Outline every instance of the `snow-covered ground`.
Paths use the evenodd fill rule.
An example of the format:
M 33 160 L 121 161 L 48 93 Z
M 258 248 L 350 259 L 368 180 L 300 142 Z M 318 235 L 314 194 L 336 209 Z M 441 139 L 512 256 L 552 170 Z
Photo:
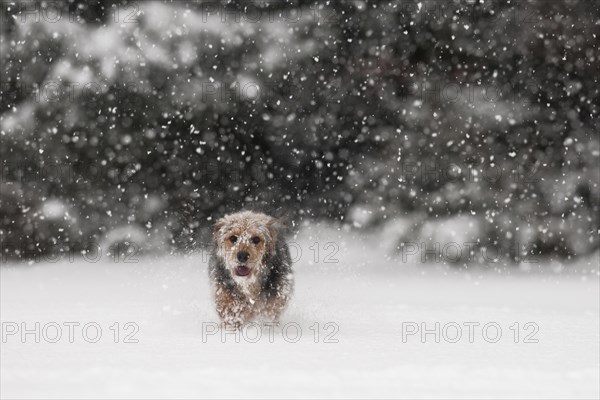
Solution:
M 4 336 L 1 345 L 1 394 L 3 398 L 43 398 L 276 397 L 496 397 L 599 398 L 599 284 L 597 258 L 580 264 L 578 272 L 522 272 L 511 268 L 502 273 L 477 267 L 465 272 L 434 265 L 418 267 L 389 258 L 380 238 L 366 239 L 355 235 L 315 229 L 305 231 L 296 242 L 302 253 L 296 264 L 296 294 L 280 325 L 270 338 L 269 327 L 262 326 L 262 336 L 253 344 L 257 327 L 249 328 L 237 344 L 234 335 L 206 334 L 217 320 L 211 300 L 203 254 L 143 259 L 136 263 L 67 261 L 3 266 L 1 273 L 1 316 Z M 434 335 L 406 334 L 423 323 L 432 331 L 439 321 L 439 344 Z M 40 343 L 35 342 L 35 334 L 10 334 L 11 330 L 23 328 L 32 329 L 40 322 Z M 69 322 L 75 322 L 73 338 L 69 340 Z M 55 344 L 56 326 L 61 327 L 62 336 Z M 96 343 L 89 343 L 95 339 L 98 325 L 103 331 Z M 86 322 L 90 324 L 85 338 L 82 329 Z M 303 333 L 295 343 L 298 325 Z M 494 344 L 498 326 L 503 332 Z M 463 336 L 455 340 L 458 326 Z

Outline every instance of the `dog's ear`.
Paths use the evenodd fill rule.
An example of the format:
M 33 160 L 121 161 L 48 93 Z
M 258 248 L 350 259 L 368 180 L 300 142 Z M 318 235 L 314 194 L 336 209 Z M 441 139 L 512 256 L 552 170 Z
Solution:
M 278 240 L 284 235 L 287 228 L 287 217 L 279 217 L 277 218 L 273 218 L 268 222 L 267 226 L 271 237 L 274 244 Z
M 219 232 L 222 227 L 224 226 L 225 222 L 223 218 L 217 220 L 214 226 L 213 234 L 216 236 Z

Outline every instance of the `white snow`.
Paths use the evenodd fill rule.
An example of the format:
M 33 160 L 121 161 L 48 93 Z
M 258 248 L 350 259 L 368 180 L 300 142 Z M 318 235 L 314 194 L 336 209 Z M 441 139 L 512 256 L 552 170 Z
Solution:
M 513 268 L 502 274 L 479 268 L 459 272 L 439 265 L 409 266 L 393 260 L 375 237 L 370 239 L 329 229 L 316 228 L 304 231 L 293 245 L 296 258 L 296 293 L 280 324 L 288 327 L 286 339 L 293 339 L 298 325 L 303 334 L 297 343 L 287 343 L 281 329 L 276 330 L 271 344 L 266 330 L 256 344 L 241 340 L 237 344 L 231 334 L 223 344 L 219 334 L 207 336 L 203 342 L 203 323 L 217 322 L 207 282 L 206 255 L 168 256 L 131 263 L 66 261 L 29 265 L 5 265 L 0 271 L 1 318 L 4 330 L 24 322 L 30 330 L 40 321 L 41 341 L 37 344 L 30 333 L 23 344 L 19 335 L 7 335 L 1 346 L 0 394 L 4 398 L 114 398 L 317 397 L 473 398 L 490 397 L 597 398 L 599 394 L 599 289 L 597 257 L 573 273 L 536 272 L 528 274 Z M 445 334 L 437 344 L 430 333 L 423 344 L 418 334 L 403 339 L 403 325 L 434 327 L 437 321 Z M 89 343 L 82 337 L 82 325 L 95 321 L 103 331 L 98 343 Z M 502 329 L 502 337 L 494 344 L 483 339 L 482 326 L 494 322 Z M 538 324 L 537 343 L 524 343 L 527 322 Z M 125 336 L 135 328 L 127 322 L 138 324 L 137 343 L 124 343 Z M 520 323 L 519 343 L 515 343 L 511 325 Z M 324 343 L 325 337 L 337 328 L 336 343 Z M 471 344 L 466 323 L 477 322 Z M 54 344 L 55 324 L 62 326 L 62 337 Z M 69 342 L 68 322 L 75 322 L 73 343 Z M 462 338 L 453 344 L 456 326 L 462 327 Z M 114 343 L 113 329 L 119 322 L 119 343 Z M 314 339 L 315 322 L 319 324 L 318 344 Z M 488 329 L 488 339 L 495 336 L 494 329 Z M 96 332 L 91 327 L 87 338 L 93 338 Z M 247 330 L 246 335 L 254 338 L 256 331 Z

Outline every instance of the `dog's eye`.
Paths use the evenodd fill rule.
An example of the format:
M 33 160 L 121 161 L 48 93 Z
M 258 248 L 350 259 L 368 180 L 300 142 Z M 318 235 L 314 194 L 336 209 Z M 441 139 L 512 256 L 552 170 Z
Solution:
M 255 244 L 261 243 L 260 242 L 260 238 L 258 237 L 253 237 L 252 239 L 252 243 Z
M 238 236 L 232 236 L 228 239 L 233 243 L 236 243 L 238 238 L 236 237 Z

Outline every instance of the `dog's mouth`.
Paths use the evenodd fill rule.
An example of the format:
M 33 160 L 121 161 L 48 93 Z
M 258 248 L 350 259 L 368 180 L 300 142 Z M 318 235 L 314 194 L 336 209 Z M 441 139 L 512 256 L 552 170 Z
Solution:
M 250 269 L 248 266 L 244 265 L 239 265 L 235 268 L 235 272 L 237 276 L 245 276 L 249 275 L 250 271 Z

